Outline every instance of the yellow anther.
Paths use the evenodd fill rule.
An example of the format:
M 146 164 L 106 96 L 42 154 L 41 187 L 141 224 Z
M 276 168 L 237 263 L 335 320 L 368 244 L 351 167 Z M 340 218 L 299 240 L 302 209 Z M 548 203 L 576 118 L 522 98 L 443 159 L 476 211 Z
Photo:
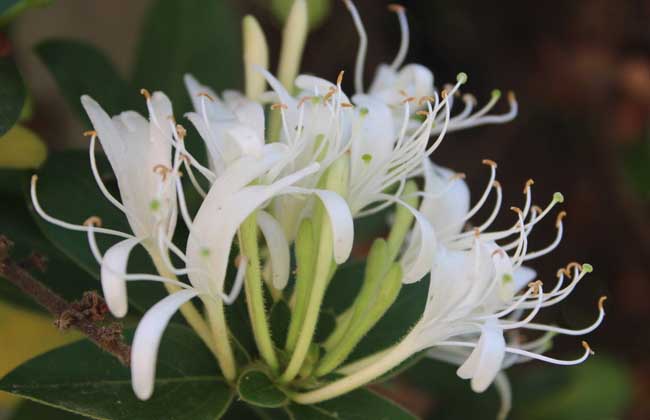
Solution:
M 154 172 L 162 176 L 163 181 L 166 181 L 167 176 L 171 171 L 171 169 L 166 166 L 161 164 L 158 164 L 153 167 L 153 172 Z
M 524 194 L 527 194 L 534 183 L 534 180 L 532 179 L 528 179 L 525 184 L 523 191 Z
M 341 85 L 343 80 L 344 72 L 345 71 L 341 70 L 338 75 L 337 78 L 336 83 L 339 87 Z
M 330 99 L 337 91 L 338 90 L 334 87 L 330 87 L 327 93 L 324 97 L 325 102 L 326 101 Z
M 143 88 L 140 90 L 140 94 L 144 96 L 146 100 L 150 100 L 151 99 L 151 95 L 149 91 L 147 89 Z
M 508 91 L 507 96 L 509 102 L 511 103 L 516 102 L 516 96 L 514 92 L 512 91 Z
M 595 352 L 594 352 L 586 341 L 582 341 L 582 343 L 581 343 L 585 350 L 589 352 L 590 355 L 595 355 Z
M 423 105 L 425 101 L 426 102 L 435 102 L 435 98 L 431 96 L 422 96 L 418 101 L 418 105 Z
M 598 307 L 600 311 L 603 311 L 604 309 L 604 303 L 607 299 L 607 296 L 601 296 L 599 299 L 598 303 Z
M 388 10 L 392 12 L 399 13 L 403 13 L 406 11 L 405 7 L 399 4 L 389 4 L 388 6 Z
M 561 224 L 563 219 L 566 217 L 567 213 L 566 211 L 562 211 L 557 215 L 556 222 L 556 227 L 559 228 Z
M 283 109 L 285 110 L 289 107 L 285 104 L 281 103 L 274 103 L 276 104 L 272 104 L 270 108 L 271 108 L 271 110 Z
M 416 115 L 427 116 L 429 115 L 429 111 L 424 110 L 420 110 L 416 112 Z
M 353 108 L 354 106 L 353 104 L 346 102 L 345 103 L 341 103 L 341 107 L 346 108 Z
M 214 102 L 214 98 L 209 94 L 205 92 L 201 92 L 197 94 L 200 97 L 204 97 L 211 101 L 212 102 Z
M 83 136 L 87 137 L 91 136 L 92 137 L 97 136 L 97 132 L 93 130 L 83 131 Z
M 482 162 L 484 164 L 490 166 L 494 168 L 497 168 L 497 163 L 495 161 L 488 159 L 483 159 Z
M 535 295 L 539 294 L 543 283 L 541 280 L 537 280 L 529 283 L 528 286 L 532 291 L 533 295 Z
M 102 225 L 102 219 L 97 216 L 91 216 L 83 222 L 83 225 L 86 226 L 101 227 Z
M 522 214 L 523 216 L 523 211 L 519 208 L 515 206 L 511 206 L 513 207 L 510 207 L 510 210 L 514 211 L 516 213 L 521 216 Z
M 571 272 L 572 269 L 576 269 L 579 271 L 583 270 L 582 269 L 582 265 L 580 263 L 576 262 L 570 262 L 566 267 L 567 271 L 570 272 Z
M 186 129 L 182 126 L 182 125 L 178 124 L 176 126 L 176 131 L 178 136 L 180 140 L 182 140 L 186 137 L 187 133 Z

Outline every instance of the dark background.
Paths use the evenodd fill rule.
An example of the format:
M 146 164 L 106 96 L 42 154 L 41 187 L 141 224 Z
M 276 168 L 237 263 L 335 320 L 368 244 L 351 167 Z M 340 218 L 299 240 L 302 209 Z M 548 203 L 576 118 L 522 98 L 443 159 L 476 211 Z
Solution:
M 533 190 L 536 204 L 544 205 L 556 190 L 564 193 L 567 212 L 565 238 L 556 252 L 533 263 L 543 280 L 553 281 L 557 269 L 574 260 L 594 264 L 595 270 L 566 302 L 545 312 L 546 319 L 574 329 L 589 324 L 595 315 L 598 296 L 608 295 L 605 325 L 587 338 L 595 350 L 623 363 L 631 371 L 632 399 L 625 419 L 650 419 L 650 363 L 647 356 L 650 346 L 650 162 L 650 0 L 521 1 L 416 0 L 400 2 L 408 9 L 412 45 L 406 61 L 421 63 L 434 71 L 437 88 L 454 79 L 460 70 L 469 74 L 469 83 L 463 88 L 485 104 L 493 88 L 516 91 L 521 113 L 514 122 L 449 134 L 432 158 L 437 163 L 467 174 L 474 196 L 478 196 L 488 176 L 480 160 L 489 158 L 499 162 L 498 178 L 504 187 L 504 208 L 522 203 L 521 189 L 528 178 L 536 180 Z M 131 44 L 123 40 L 138 24 L 138 14 L 145 10 L 148 2 L 69 2 L 79 9 L 75 19 L 44 8 L 26 16 L 37 34 L 49 32 L 38 25 L 43 15 L 57 13 L 60 20 L 49 21 L 55 33 L 70 21 L 78 24 L 64 30 L 69 34 L 91 33 L 95 43 L 110 51 L 119 68 L 128 70 L 134 52 Z M 341 69 L 348 71 L 343 88 L 350 93 L 358 38 L 343 2 L 332 0 L 328 16 L 309 34 L 302 69 L 333 80 Z M 396 17 L 386 9 L 387 1 L 357 0 L 370 40 L 365 80 L 368 84 L 378 63 L 391 61 L 399 45 L 400 35 Z M 67 136 L 78 126 L 71 113 L 57 103 L 56 95 L 37 95 L 33 127 L 56 149 L 79 143 Z M 256 15 L 267 33 L 274 68 L 280 41 L 280 24 L 265 0 L 240 0 L 231 2 L 239 11 Z M 16 29 L 19 57 L 35 91 L 40 85 L 38 64 L 29 56 L 29 44 L 33 41 L 28 20 Z M 551 241 L 555 233 L 551 218 L 532 237 L 532 250 Z M 580 347 L 576 338 L 559 338 L 557 352 L 577 352 Z M 504 210 L 501 225 L 509 223 L 511 216 Z M 119 19 L 130 8 L 133 13 L 121 24 Z M 496 111 L 506 111 L 504 103 Z M 531 369 L 542 369 L 538 362 Z M 124 31 L 114 32 L 124 24 Z

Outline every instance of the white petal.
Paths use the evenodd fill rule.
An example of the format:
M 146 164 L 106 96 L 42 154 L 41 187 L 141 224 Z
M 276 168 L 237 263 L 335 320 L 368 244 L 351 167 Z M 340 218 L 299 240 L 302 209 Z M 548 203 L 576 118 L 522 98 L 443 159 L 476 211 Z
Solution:
M 535 280 L 537 274 L 535 270 L 529 267 L 525 266 L 521 266 L 514 271 L 514 287 L 516 292 L 520 291 L 523 288 L 531 282 Z
M 308 167 L 287 176 L 270 185 L 257 185 L 244 187 L 237 191 L 232 185 L 223 185 L 221 180 L 227 176 L 220 177 L 213 185 L 195 217 L 187 247 L 188 266 L 199 268 L 201 273 L 191 272 L 189 277 L 194 286 L 207 291 L 213 296 L 219 296 L 223 291 L 223 284 L 232 242 L 234 236 L 241 223 L 257 208 L 289 186 L 318 170 L 319 164 L 313 164 Z M 230 184 L 243 182 L 229 176 Z M 203 273 L 210 273 L 207 278 Z M 249 172 L 255 168 L 248 168 Z
M 354 227 L 353 218 L 349 207 L 347 203 L 341 196 L 334 192 L 325 190 L 315 189 L 303 189 L 314 194 L 320 199 L 324 206 L 329 218 L 331 226 L 333 238 L 333 249 L 334 259 L 337 264 L 341 264 L 348 259 L 352 251 L 354 236 Z
M 270 253 L 270 257 L 272 272 L 272 280 L 273 286 L 277 289 L 283 289 L 287 284 L 290 272 L 290 257 L 289 244 L 282 228 L 278 221 L 267 212 L 260 211 L 257 216 L 257 222 L 264 237 Z
M 466 379 L 471 378 L 471 386 L 474 391 L 480 393 L 486 390 L 493 381 L 501 369 L 505 353 L 506 345 L 502 330 L 496 325 L 496 321 L 493 320 L 483 326 L 481 335 L 477 346 L 463 365 L 458 369 L 457 373 L 461 378 Z
M 458 233 L 462 230 L 464 222 L 464 218 L 469 210 L 470 202 L 470 194 L 468 186 L 463 180 L 459 179 L 453 180 L 453 184 L 449 186 L 450 180 L 455 173 L 449 169 L 435 166 L 432 162 L 425 158 L 423 162 L 423 166 L 425 181 L 425 192 L 429 194 L 437 194 L 444 190 L 444 193 L 438 197 L 425 197 L 420 206 L 420 210 L 432 224 L 435 231 L 446 233 L 439 238 L 442 240 L 446 237 L 452 236 Z
M 146 400 L 150 398 L 153 392 L 158 351 L 162 335 L 169 321 L 176 311 L 186 302 L 199 294 L 194 290 L 183 290 L 167 296 L 147 311 L 139 323 L 134 336 L 131 353 L 131 365 L 132 387 L 137 397 L 142 400 Z
M 141 239 L 135 238 L 131 238 L 119 242 L 108 249 L 103 257 L 101 265 L 101 279 L 103 294 L 108 307 L 113 315 L 119 318 L 125 316 L 128 310 L 128 305 L 126 281 L 124 277 L 126 274 L 126 270 L 130 253 L 135 245 L 139 243 Z
M 416 282 L 425 276 L 431 269 L 436 251 L 437 242 L 433 228 L 427 219 L 418 211 L 409 206 L 406 206 L 414 215 L 417 228 L 417 236 L 414 235 L 404 255 L 409 257 L 407 262 L 403 257 L 404 274 L 403 282 L 406 284 Z
M 260 158 L 262 154 L 262 148 L 264 144 L 264 140 L 258 136 L 255 130 L 247 126 L 239 124 L 236 124 L 227 130 L 226 141 L 236 144 L 239 148 L 239 155 L 242 156 L 250 155 L 256 158 Z

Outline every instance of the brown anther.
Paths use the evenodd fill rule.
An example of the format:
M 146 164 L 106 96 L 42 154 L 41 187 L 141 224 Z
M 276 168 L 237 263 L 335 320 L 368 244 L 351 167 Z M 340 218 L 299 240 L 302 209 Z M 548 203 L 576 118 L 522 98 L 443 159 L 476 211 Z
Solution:
M 510 207 L 510 210 L 514 211 L 516 213 L 521 216 L 523 213 L 523 211 L 519 208 L 515 206 L 511 206 L 513 207 Z
M 511 103 L 516 102 L 516 97 L 514 92 L 512 91 L 508 91 L 507 96 L 509 102 Z
M 534 183 L 534 180 L 530 179 L 528 179 L 525 184 L 525 186 L 523 190 L 523 193 L 526 194 L 528 193 L 531 187 Z
M 344 72 L 344 70 L 341 70 L 338 75 L 337 78 L 336 83 L 339 87 L 340 86 L 343 80 Z
M 91 216 L 83 222 L 83 225 L 86 226 L 101 227 L 102 225 L 102 219 L 97 216 Z
M 534 211 L 538 213 L 542 213 L 543 211 L 544 210 L 540 207 L 536 205 L 534 205 L 530 208 Z
M 353 104 L 346 102 L 345 103 L 341 103 L 341 107 L 346 108 L 353 108 L 354 106 Z
M 595 352 L 591 349 L 589 345 L 586 341 L 582 341 L 582 343 L 581 343 L 585 350 L 589 352 L 590 355 L 595 355 Z
M 305 103 L 305 102 L 314 98 L 315 97 L 310 96 L 306 96 L 302 98 L 301 99 L 297 104 L 297 108 L 301 108 Z
M 215 101 L 213 97 L 209 94 L 205 92 L 202 92 L 198 93 L 199 98 L 200 97 L 204 97 L 213 102 Z
M 582 269 L 582 265 L 577 262 L 570 262 L 566 267 L 567 271 L 571 272 L 572 269 L 578 269 L 578 271 L 581 271 Z
M 93 130 L 83 131 L 83 136 L 88 137 L 90 137 L 97 136 L 97 132 Z
M 537 280 L 529 283 L 528 286 L 532 291 L 534 296 L 539 294 L 543 283 L 541 280 Z
M 490 159 L 483 159 L 482 161 L 482 165 L 483 164 L 490 166 L 494 168 L 497 168 L 497 163 L 494 161 Z
M 337 91 L 338 90 L 334 87 L 330 87 L 328 90 L 327 94 L 323 97 L 324 101 L 328 101 Z
M 557 270 L 556 277 L 559 279 L 562 275 L 563 274 L 568 277 L 571 277 L 570 272 L 567 271 L 566 268 L 561 268 Z
M 499 255 L 503 257 L 506 255 L 504 251 L 500 248 L 499 248 L 492 252 L 491 257 L 494 257 L 495 255 Z
M 604 311 L 604 303 L 607 299 L 607 296 L 601 296 L 599 299 L 598 304 L 598 308 L 600 311 Z
M 416 98 L 411 96 L 410 96 L 408 97 L 407 97 L 401 101 L 401 104 L 405 104 L 407 103 L 416 101 Z
M 422 96 L 418 101 L 418 105 L 423 105 L 425 101 L 426 102 L 435 102 L 435 98 L 431 96 Z
M 143 88 L 140 90 L 140 94 L 144 96 L 146 100 L 150 100 L 151 99 L 151 95 L 149 91 L 147 89 Z
M 556 228 L 560 229 L 559 228 L 561 224 L 563 219 L 566 217 L 567 213 L 566 211 L 562 211 L 557 215 L 556 222 Z
M 429 115 L 429 111 L 424 110 L 420 110 L 415 113 L 416 115 L 427 116 Z
M 493 184 L 494 188 L 500 189 L 501 187 L 500 181 L 496 180 L 494 182 L 493 180 Z
M 270 108 L 271 108 L 271 110 L 283 109 L 285 110 L 289 107 L 285 104 L 281 103 L 274 103 L 276 104 L 272 104 Z
M 402 13 L 406 11 L 405 7 L 399 4 L 390 4 L 387 6 L 389 11 L 397 13 Z
M 162 176 L 163 181 L 166 181 L 167 176 L 171 171 L 171 169 L 166 166 L 161 164 L 158 164 L 153 167 L 153 172 L 157 173 Z
M 181 125 L 180 124 L 176 124 L 176 132 L 180 140 L 184 140 L 185 136 L 186 138 L 187 133 L 186 129 Z
M 448 95 L 448 91 L 445 89 L 444 88 L 441 92 L 441 95 L 440 95 L 442 99 L 446 99 Z

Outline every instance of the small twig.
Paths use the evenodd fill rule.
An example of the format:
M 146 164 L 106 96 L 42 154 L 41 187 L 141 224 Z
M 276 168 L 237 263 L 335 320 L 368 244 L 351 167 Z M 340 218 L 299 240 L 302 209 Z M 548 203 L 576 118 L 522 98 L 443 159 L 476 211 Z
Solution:
M 70 303 L 32 276 L 28 270 L 32 268 L 42 272 L 46 269 L 45 258 L 38 254 L 33 254 L 26 260 L 20 263 L 13 261 L 10 257 L 10 253 L 13 243 L 4 236 L 0 235 L 0 275 L 9 281 L 47 310 L 56 318 L 55 325 L 61 329 L 75 328 L 86 336 L 99 347 L 117 358 L 127 367 L 130 362 L 130 346 L 124 342 L 122 335 L 122 325 L 116 322 L 108 325 L 101 325 L 97 322 L 103 321 L 108 311 L 105 302 L 96 292 L 86 292 L 81 300 L 77 302 Z

